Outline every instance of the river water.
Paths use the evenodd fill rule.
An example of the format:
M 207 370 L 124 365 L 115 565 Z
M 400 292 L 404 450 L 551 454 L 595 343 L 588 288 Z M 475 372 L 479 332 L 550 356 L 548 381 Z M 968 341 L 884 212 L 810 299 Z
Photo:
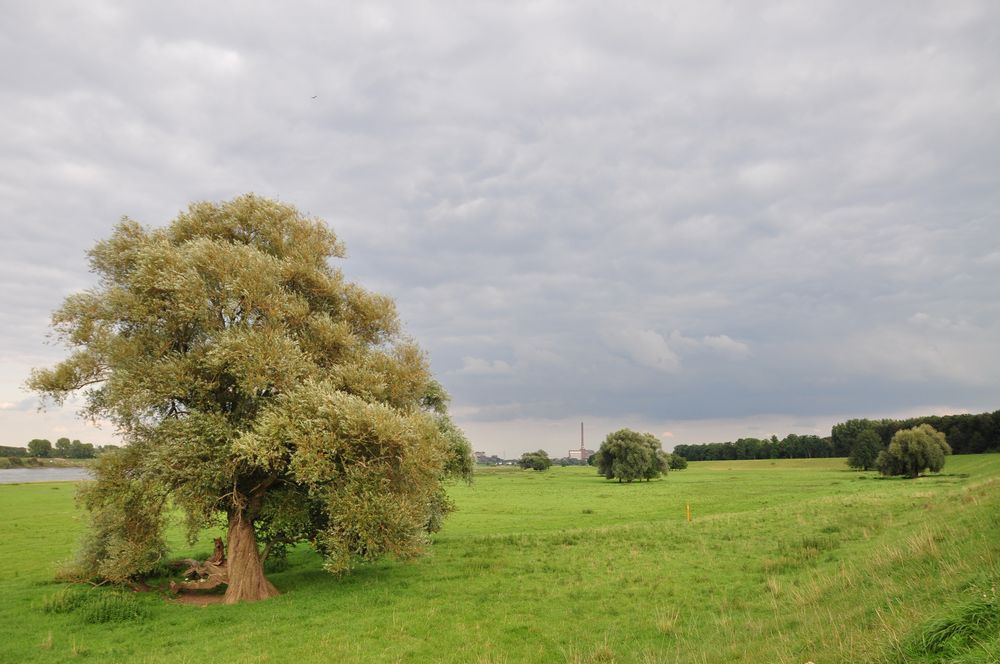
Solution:
M 28 483 L 33 482 L 64 481 L 75 481 L 92 479 L 91 471 L 85 468 L 77 467 L 69 467 L 65 468 L 26 468 L 0 469 L 0 484 Z

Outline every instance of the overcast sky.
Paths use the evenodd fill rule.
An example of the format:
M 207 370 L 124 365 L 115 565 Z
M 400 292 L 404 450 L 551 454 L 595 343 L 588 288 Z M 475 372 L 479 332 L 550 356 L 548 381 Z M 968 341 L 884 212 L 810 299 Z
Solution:
M 147 3 L 2 0 L 0 62 L 0 445 L 63 436 L 110 443 L 115 433 L 76 421 L 73 407 L 41 414 L 22 386 L 30 367 L 54 364 L 66 351 L 44 343 L 50 313 L 67 294 L 93 285 L 84 254 L 123 214 L 153 226 L 166 224 L 193 200 L 224 200 L 249 191 L 283 200 L 327 220 L 348 246 L 345 274 L 395 298 L 408 332 L 428 351 L 435 373 L 453 396 L 453 413 L 478 449 L 510 456 L 541 447 L 561 456 L 578 441 L 580 420 L 588 422 L 588 447 L 623 425 L 652 432 L 671 445 L 793 432 L 828 435 L 831 423 L 850 417 L 997 410 L 1000 403 L 1000 5 L 995 2 L 713 2 Z

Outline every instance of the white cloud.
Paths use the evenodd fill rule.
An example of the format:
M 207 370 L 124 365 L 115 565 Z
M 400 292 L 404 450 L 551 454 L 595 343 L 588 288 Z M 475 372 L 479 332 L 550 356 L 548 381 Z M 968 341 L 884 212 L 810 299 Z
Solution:
M 703 352 L 708 351 L 714 354 L 734 359 L 741 359 L 747 357 L 750 352 L 749 346 L 743 342 L 735 340 L 727 335 L 709 335 L 699 338 L 689 337 L 674 329 L 669 336 L 669 342 L 674 348 L 683 349 L 689 352 Z
M 741 168 L 738 172 L 738 180 L 752 190 L 760 192 L 768 192 L 779 188 L 786 184 L 794 171 L 794 164 L 776 161 L 763 161 Z
M 701 342 L 705 347 L 734 358 L 744 358 L 748 356 L 750 352 L 748 345 L 742 342 L 733 339 L 726 335 L 710 336 L 703 337 Z
M 963 320 L 957 321 L 944 317 L 930 315 L 924 312 L 917 312 L 906 320 L 913 326 L 917 328 L 926 328 L 940 330 L 960 331 L 964 330 L 969 331 L 974 331 L 968 322 Z
M 677 373 L 681 367 L 681 359 L 661 335 L 651 329 L 632 329 L 626 328 L 608 330 L 604 334 L 605 342 L 611 350 L 629 357 L 637 365 L 666 373 Z
M 975 259 L 977 263 L 993 266 L 1000 265 L 1000 251 L 993 251 Z
M 483 376 L 488 375 L 504 375 L 512 373 L 512 366 L 503 360 L 487 360 L 479 358 L 466 356 L 462 358 L 463 366 L 457 373 Z
M 29 397 L 16 401 L 4 401 L 0 402 L 0 411 L 8 411 L 31 412 L 37 410 L 40 401 L 34 397 Z
M 233 50 L 193 40 L 169 41 L 162 42 L 147 37 L 139 48 L 139 56 L 147 60 L 149 65 L 165 67 L 181 67 L 190 73 L 224 75 L 231 74 L 239 71 L 243 65 L 241 55 Z

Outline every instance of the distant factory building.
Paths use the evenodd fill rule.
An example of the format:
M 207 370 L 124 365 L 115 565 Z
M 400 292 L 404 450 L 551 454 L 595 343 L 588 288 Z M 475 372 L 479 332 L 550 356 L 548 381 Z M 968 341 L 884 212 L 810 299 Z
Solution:
M 586 449 L 584 445 L 584 425 L 581 421 L 580 432 L 580 447 L 577 449 L 570 449 L 567 456 L 571 459 L 577 459 L 585 462 L 589 457 L 595 453 L 593 450 Z

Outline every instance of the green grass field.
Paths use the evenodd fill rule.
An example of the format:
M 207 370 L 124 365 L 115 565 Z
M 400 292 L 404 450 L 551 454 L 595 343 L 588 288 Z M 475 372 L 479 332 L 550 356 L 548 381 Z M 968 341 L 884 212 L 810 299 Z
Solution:
M 847 471 L 842 459 L 700 462 L 661 481 L 629 485 L 603 481 L 591 468 L 554 468 L 545 474 L 506 468 L 479 471 L 473 485 L 452 487 L 458 509 L 422 560 L 369 565 L 339 579 L 322 572 L 317 556 L 305 547 L 291 552 L 289 569 L 269 575 L 284 595 L 257 604 L 197 607 L 168 603 L 154 593 L 132 595 L 139 613 L 105 623 L 86 611 L 46 612 L 65 598 L 65 586 L 51 580 L 58 561 L 71 555 L 85 519 L 73 508 L 73 484 L 0 485 L 0 661 L 269 662 L 783 662 L 918 661 L 997 662 L 1000 655 L 1000 454 L 949 458 L 944 474 L 906 481 Z M 209 540 L 188 548 L 176 531 L 177 555 L 209 554 Z M 693 522 L 686 522 L 686 504 L 692 506 Z

